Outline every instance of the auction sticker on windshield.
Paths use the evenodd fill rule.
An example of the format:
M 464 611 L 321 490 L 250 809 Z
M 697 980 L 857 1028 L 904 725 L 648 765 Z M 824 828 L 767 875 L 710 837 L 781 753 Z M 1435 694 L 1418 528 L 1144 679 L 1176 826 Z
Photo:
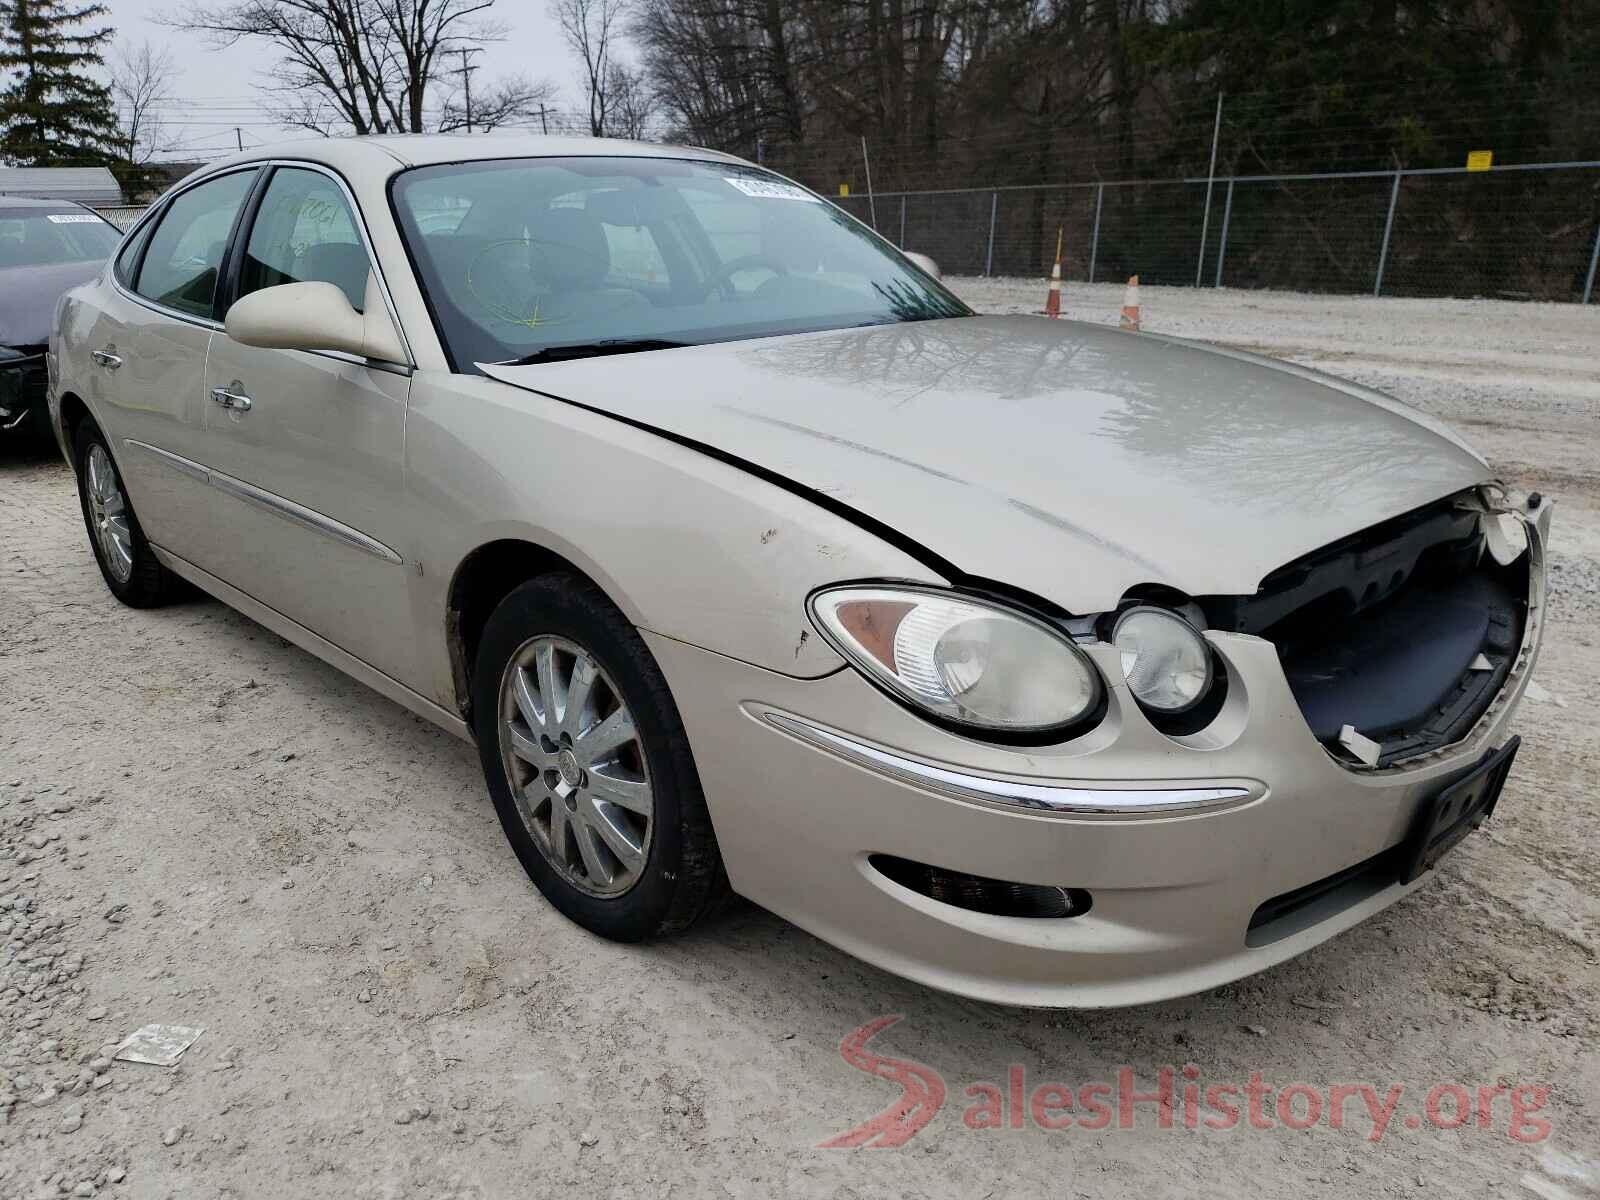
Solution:
M 760 198 L 791 200 L 820 203 L 820 199 L 801 187 L 776 181 L 745 178 L 724 177 L 726 182 L 748 196 Z
M 46 218 L 49 222 L 57 224 L 86 223 L 99 223 L 100 218 L 90 214 L 47 214 Z

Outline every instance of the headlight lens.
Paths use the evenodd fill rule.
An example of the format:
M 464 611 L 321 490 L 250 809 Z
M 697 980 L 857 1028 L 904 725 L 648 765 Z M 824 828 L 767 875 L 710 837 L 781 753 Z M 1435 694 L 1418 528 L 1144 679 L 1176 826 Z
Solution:
M 1068 726 L 1091 713 L 1100 699 L 1099 677 L 1090 663 L 1066 636 L 1031 616 L 989 603 L 951 594 L 907 588 L 850 586 L 819 592 L 809 602 L 813 616 L 832 644 L 857 667 L 905 701 L 940 718 L 984 730 L 1015 734 L 1037 733 Z
M 1141 704 L 1162 713 L 1181 713 L 1196 705 L 1206 694 L 1212 682 L 1212 658 L 1205 640 L 1189 622 L 1169 610 L 1142 606 L 1129 609 L 1119 616 L 1112 635 L 1129 688 Z

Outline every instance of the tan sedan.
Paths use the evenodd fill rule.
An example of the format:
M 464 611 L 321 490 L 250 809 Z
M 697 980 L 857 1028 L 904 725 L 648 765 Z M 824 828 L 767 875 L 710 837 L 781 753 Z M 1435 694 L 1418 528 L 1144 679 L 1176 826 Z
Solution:
M 1144 1002 L 1212 986 L 1289 958 L 1397 900 L 1495 806 L 1517 743 L 1507 730 L 1540 643 L 1549 502 L 1500 488 L 1481 458 L 1439 425 L 1384 396 L 1314 372 L 1145 334 L 1033 318 L 975 316 L 917 259 L 795 183 L 716 152 L 571 139 L 407 137 L 324 141 L 249 153 L 182 181 L 132 230 L 103 276 L 64 298 L 49 351 L 51 417 L 79 481 L 89 538 L 110 590 L 128 605 L 154 605 L 195 584 L 437 724 L 475 741 L 502 824 L 525 869 L 559 911 L 598 934 L 631 941 L 684 930 L 733 890 L 883 968 L 968 996 L 1032 1005 Z

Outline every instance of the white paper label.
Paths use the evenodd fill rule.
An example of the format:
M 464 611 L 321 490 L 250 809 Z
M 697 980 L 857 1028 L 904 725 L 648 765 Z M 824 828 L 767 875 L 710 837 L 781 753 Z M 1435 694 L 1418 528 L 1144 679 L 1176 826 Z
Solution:
M 821 203 L 819 198 L 804 189 L 794 185 L 778 181 L 735 177 L 724 177 L 726 182 L 748 196 L 757 198 L 787 200 Z
M 89 214 L 46 214 L 46 219 L 52 223 L 59 224 L 92 223 L 100 223 L 100 218 Z

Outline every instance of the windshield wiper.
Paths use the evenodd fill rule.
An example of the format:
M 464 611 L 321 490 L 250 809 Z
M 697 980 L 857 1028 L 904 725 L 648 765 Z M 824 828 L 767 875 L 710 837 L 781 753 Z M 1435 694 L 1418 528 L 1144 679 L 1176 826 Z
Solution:
M 602 356 L 682 347 L 693 344 L 679 341 L 644 338 L 614 338 L 591 342 L 549 346 L 518 358 L 497 362 L 490 365 L 513 367 Z

